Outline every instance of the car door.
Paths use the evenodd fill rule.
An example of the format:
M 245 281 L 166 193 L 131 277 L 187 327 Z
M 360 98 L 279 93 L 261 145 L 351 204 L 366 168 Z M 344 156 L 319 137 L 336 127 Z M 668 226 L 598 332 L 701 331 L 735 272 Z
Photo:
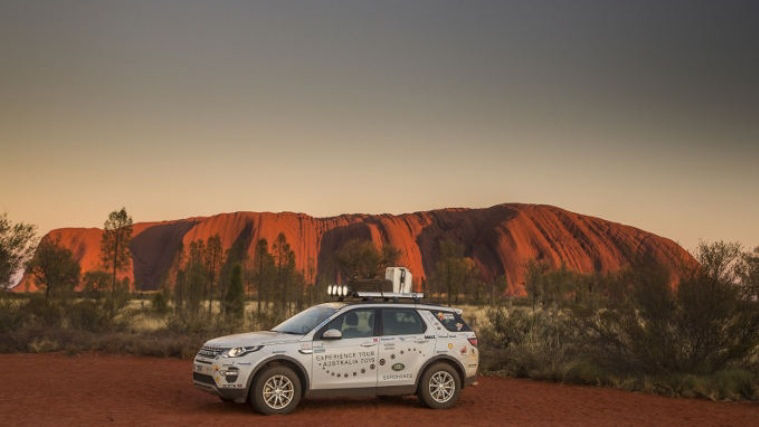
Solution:
M 417 311 L 412 308 L 382 308 L 380 314 L 382 335 L 380 339 L 378 367 L 378 387 L 401 386 L 415 384 L 418 372 L 426 360 L 434 353 L 435 341 L 435 336 L 425 336 L 427 326 Z
M 312 383 L 312 389 L 372 388 L 376 387 L 377 375 L 378 341 L 377 310 L 373 308 L 356 308 L 341 314 L 319 330 L 315 335 L 313 344 Z M 324 339 L 324 332 L 331 329 L 336 329 L 342 333 L 342 338 L 336 339 Z

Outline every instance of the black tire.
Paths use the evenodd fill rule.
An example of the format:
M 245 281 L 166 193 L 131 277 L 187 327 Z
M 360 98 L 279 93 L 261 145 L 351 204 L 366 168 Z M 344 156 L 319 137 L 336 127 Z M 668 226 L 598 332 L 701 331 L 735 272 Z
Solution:
M 286 366 L 273 366 L 264 369 L 256 377 L 250 391 L 249 401 L 254 410 L 264 415 L 283 414 L 287 414 L 291 412 L 298 406 L 302 393 L 301 383 L 297 374 L 290 368 Z M 283 398 L 290 397 L 289 403 L 281 407 L 275 403 L 274 407 L 270 402 L 272 398 L 270 393 L 270 400 L 268 403 L 264 396 L 264 389 L 267 385 L 268 381 L 270 385 L 285 383 L 282 388 Z M 289 382 L 290 387 L 282 378 L 286 378 Z M 267 393 L 271 391 L 271 387 L 267 387 Z M 273 397 L 274 402 L 278 402 L 277 397 Z M 289 391 L 292 393 L 285 393 Z
M 423 404 L 432 409 L 446 409 L 454 406 L 458 399 L 461 388 L 461 382 L 459 374 L 450 364 L 443 362 L 436 362 L 426 369 L 420 381 L 417 393 L 418 397 Z M 441 383 L 441 379 L 443 384 L 450 387 L 443 387 L 439 388 L 431 386 L 432 381 L 435 384 Z

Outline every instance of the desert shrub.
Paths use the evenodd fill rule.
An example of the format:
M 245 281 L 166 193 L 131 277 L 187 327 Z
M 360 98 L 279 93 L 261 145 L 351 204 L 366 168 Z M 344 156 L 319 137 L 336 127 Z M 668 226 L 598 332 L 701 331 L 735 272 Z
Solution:
M 492 371 L 514 376 L 560 380 L 567 363 L 571 360 L 573 349 L 573 333 L 569 327 L 566 317 L 557 312 L 548 311 L 508 310 L 502 307 L 488 311 L 490 324 L 480 329 L 481 350 L 483 370 Z
M 710 374 L 732 366 L 744 364 L 759 344 L 759 308 L 757 302 L 744 298 L 738 284 L 717 279 L 697 271 L 682 280 L 675 291 L 670 287 L 667 271 L 649 270 L 629 276 L 630 296 L 627 303 L 588 311 L 575 308 L 572 315 L 583 334 L 584 348 L 590 357 L 605 368 L 620 373 L 659 375 L 674 373 Z
M 115 317 L 121 310 L 127 306 L 131 297 L 129 291 L 130 285 L 128 277 L 123 279 L 122 281 L 117 281 L 115 287 L 102 293 L 101 292 L 102 302 L 105 309 L 109 314 L 110 317 Z
M 27 313 L 25 311 L 21 301 L 8 299 L 4 298 L 0 298 L 0 333 L 17 329 L 22 325 L 27 317 Z
M 128 354 L 153 357 L 165 357 L 190 358 L 194 356 L 204 341 L 210 337 L 201 335 L 172 333 L 167 331 L 161 331 L 152 333 L 114 333 L 94 336 L 87 348 L 107 353 Z
M 191 333 L 207 331 L 211 328 L 211 326 L 204 316 L 186 316 L 174 314 L 169 317 L 167 324 L 167 330 L 177 333 Z
M 28 351 L 34 353 L 38 353 L 51 352 L 60 350 L 60 344 L 57 340 L 47 337 L 34 337 L 29 343 L 27 347 Z
M 37 294 L 32 294 L 26 303 L 21 309 L 25 314 L 24 322 L 32 322 L 44 325 L 57 325 L 61 324 L 64 318 L 65 311 L 68 301 L 64 301 L 52 298 L 48 300 L 43 295 Z
M 738 368 L 728 368 L 708 375 L 675 373 L 654 375 L 628 376 L 621 380 L 613 381 L 612 385 L 631 391 L 638 391 L 676 397 L 702 398 L 712 400 L 759 400 L 759 386 L 757 374 L 747 370 Z
M 242 279 L 242 267 L 238 264 L 233 267 L 229 285 L 222 301 L 222 309 L 227 323 L 240 324 L 244 319 L 245 297 Z
M 615 378 L 609 374 L 609 372 L 594 362 L 583 358 L 578 358 L 568 361 L 564 366 L 561 378 L 563 382 L 576 384 L 599 385 L 606 385 L 613 384 Z
M 718 397 L 720 400 L 727 399 L 731 400 L 746 399 L 759 399 L 759 379 L 755 373 L 744 369 L 736 368 L 732 368 L 719 371 L 710 376 L 711 381 L 719 392 Z
M 159 291 L 154 294 L 151 299 L 151 308 L 155 313 L 160 314 L 167 314 L 169 310 L 168 301 L 166 295 L 163 291 Z
M 97 301 L 86 299 L 71 305 L 66 312 L 66 316 L 68 320 L 68 324 L 71 328 L 81 330 L 95 332 L 102 332 L 113 328 L 117 323 L 110 317 L 106 307 Z
M 608 385 L 620 388 L 668 395 L 715 399 L 759 399 L 759 301 L 747 290 L 754 275 L 745 255 L 741 256 L 738 245 L 720 243 L 702 246 L 697 257 L 701 264 L 679 270 L 680 283 L 673 287 L 670 272 L 645 258 L 621 273 L 584 276 L 531 263 L 527 274 L 528 308 L 490 310 L 487 314 L 489 321 L 480 331 L 482 371 L 584 384 Z

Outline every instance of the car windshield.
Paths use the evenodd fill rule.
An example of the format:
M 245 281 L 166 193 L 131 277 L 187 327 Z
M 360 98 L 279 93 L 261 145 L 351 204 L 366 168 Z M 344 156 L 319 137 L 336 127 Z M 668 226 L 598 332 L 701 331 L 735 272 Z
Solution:
M 303 335 L 309 332 L 325 320 L 338 311 L 341 306 L 334 304 L 321 304 L 305 310 L 286 320 L 272 329 L 275 332 Z

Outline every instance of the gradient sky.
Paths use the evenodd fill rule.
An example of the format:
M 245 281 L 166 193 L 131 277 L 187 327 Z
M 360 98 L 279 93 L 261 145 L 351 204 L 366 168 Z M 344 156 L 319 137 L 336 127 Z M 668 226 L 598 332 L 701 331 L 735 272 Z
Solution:
M 300 2 L 204 1 L 20 1 L 0 1 L 0 209 L 13 219 L 37 224 L 42 232 L 61 226 L 101 226 L 108 212 L 124 205 L 137 221 L 168 219 L 240 210 L 299 211 L 322 217 L 348 212 L 397 213 L 445 207 L 484 207 L 503 202 L 545 203 L 639 227 L 676 240 L 690 250 L 701 240 L 735 240 L 754 247 L 759 239 L 759 2 L 709 1 L 464 1 Z

